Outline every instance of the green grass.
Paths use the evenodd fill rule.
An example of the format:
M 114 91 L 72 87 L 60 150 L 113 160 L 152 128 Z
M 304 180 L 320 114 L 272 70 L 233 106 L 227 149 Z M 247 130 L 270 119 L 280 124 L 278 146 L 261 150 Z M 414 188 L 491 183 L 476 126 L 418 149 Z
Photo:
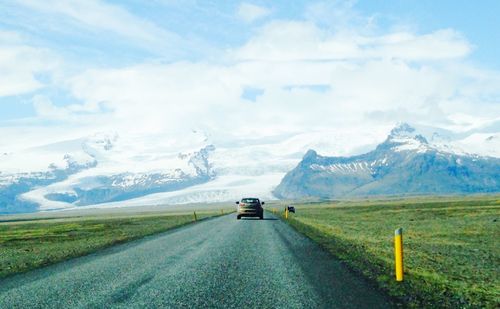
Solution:
M 289 223 L 298 230 L 317 242 L 351 266 L 373 280 L 403 304 L 415 307 L 476 307 L 499 308 L 500 301 L 500 197 L 475 197 L 459 199 L 423 199 L 364 202 L 344 202 L 298 205 L 296 215 L 292 214 Z M 399 227 L 404 228 L 404 257 L 405 275 L 404 282 L 398 284 L 394 278 L 394 260 L 393 238 L 394 230 Z
M 103 248 L 116 244 L 140 238 L 193 222 L 193 214 L 164 214 L 145 215 L 133 214 L 122 216 L 87 217 L 12 221 L 0 222 L 0 278 L 59 262 L 71 258 L 88 254 Z M 219 211 L 197 212 L 198 221 L 213 216 L 220 215 Z

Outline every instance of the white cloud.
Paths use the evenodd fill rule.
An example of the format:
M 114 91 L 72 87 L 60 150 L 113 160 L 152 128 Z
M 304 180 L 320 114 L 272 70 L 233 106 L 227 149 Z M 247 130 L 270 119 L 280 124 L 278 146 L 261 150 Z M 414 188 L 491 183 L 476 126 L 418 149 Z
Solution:
M 330 28 L 337 30 L 358 27 L 369 27 L 372 22 L 372 17 L 361 16 L 353 7 L 357 1 L 353 0 L 329 0 L 327 1 L 320 1 L 311 3 L 306 7 L 305 16 L 308 20 L 318 24 L 326 25 Z
M 71 78 L 61 79 L 58 86 L 69 91 L 79 103 L 61 107 L 40 96 L 33 99 L 40 119 L 58 120 L 94 128 L 103 128 L 141 133 L 153 133 L 187 131 L 193 128 L 201 128 L 217 136 L 227 138 L 231 136 L 249 138 L 345 127 L 355 129 L 360 125 L 380 124 L 387 125 L 400 120 L 415 121 L 433 125 L 454 125 L 463 113 L 484 122 L 500 114 L 500 92 L 497 87 L 500 76 L 499 72 L 487 72 L 468 63 L 467 57 L 473 50 L 472 45 L 457 31 L 446 29 L 421 34 L 409 31 L 387 32 L 380 34 L 370 33 L 354 28 L 332 30 L 310 18 L 305 21 L 272 21 L 265 24 L 243 45 L 220 55 L 221 62 L 208 61 L 164 63 L 152 61 L 140 64 L 113 68 L 91 68 L 76 73 Z M 83 6 L 82 2 L 72 2 L 55 9 L 89 24 L 94 20 L 87 13 L 79 15 L 66 7 L 77 4 Z M 263 90 L 253 103 L 241 98 L 243 91 L 249 87 Z M 109 25 L 95 17 L 97 26 L 110 31 L 120 31 L 119 21 L 114 21 Z M 323 86 L 324 91 L 315 91 L 314 86 Z M 33 70 L 27 70 L 33 79 Z M 251 122 L 243 121 L 251 117 Z
M 41 95 L 37 95 L 33 97 L 33 104 L 37 115 L 43 118 L 60 119 L 66 119 L 69 115 L 68 111 L 63 108 L 56 107 L 48 97 Z
M 47 50 L 42 48 L 37 48 L 27 45 L 19 34 L 12 32 L 0 31 L 0 97 L 7 96 L 17 95 L 34 91 L 43 87 L 45 85 L 35 76 L 40 75 L 49 75 L 56 69 L 58 62 L 55 56 Z
M 459 33 L 451 29 L 445 29 L 422 35 L 417 35 L 409 33 L 396 33 L 374 39 L 369 37 L 366 41 L 366 46 L 370 44 L 381 45 L 370 51 L 368 46 L 369 54 L 394 58 L 410 60 L 437 60 L 457 58 L 462 58 L 468 55 L 472 50 L 471 44 Z
M 428 124 L 448 124 L 454 120 L 447 116 L 456 113 L 469 113 L 488 118 L 488 114 L 499 112 L 494 105 L 485 106 L 478 100 L 480 85 L 493 84 L 500 74 L 494 72 L 480 74 L 481 70 L 472 68 L 463 60 L 471 50 L 471 45 L 457 32 L 450 30 L 440 30 L 425 34 L 405 32 L 390 33 L 378 36 L 331 34 L 311 22 L 281 22 L 269 22 L 243 46 L 224 55 L 233 61 L 226 65 L 201 62 L 180 62 L 169 64 L 152 63 L 115 69 L 93 69 L 78 75 L 68 81 L 68 86 L 76 98 L 88 104 L 103 104 L 113 111 L 113 124 L 127 128 L 129 122 L 141 123 L 133 128 L 145 132 L 168 132 L 199 127 L 221 134 L 229 132 L 241 136 L 262 136 L 311 130 L 329 129 L 333 126 L 355 127 L 361 123 L 393 123 L 399 120 L 413 120 Z M 262 89 L 264 93 L 251 103 L 240 97 L 246 86 Z M 239 120 L 250 116 L 258 126 L 240 124 Z M 318 92 L 307 86 L 325 85 L 327 90 Z M 490 88 L 491 97 L 500 93 L 497 89 Z
M 418 61 L 450 59 L 464 57 L 470 53 L 472 47 L 458 32 L 448 29 L 440 30 L 424 35 L 400 32 L 381 36 L 370 36 L 353 33 L 336 32 L 332 34 L 328 31 L 320 28 L 311 22 L 283 21 L 267 23 L 256 35 L 234 54 L 237 59 L 244 60 L 289 61 L 308 60 L 337 60 L 358 59 L 362 60 L 373 59 L 398 59 Z
M 88 30 L 95 31 L 99 36 L 104 31 L 115 34 L 134 42 L 141 46 L 151 50 L 166 51 L 172 52 L 175 47 L 187 44 L 179 35 L 162 28 L 149 21 L 136 16 L 120 6 L 109 4 L 99 0 L 76 0 L 64 1 L 50 0 L 46 1 L 28 0 L 20 0 L 19 4 L 46 14 L 51 14 L 60 19 L 59 24 L 64 25 L 64 18 L 68 19 L 84 27 Z
M 239 5 L 237 13 L 237 16 L 244 21 L 249 23 L 262 18 L 269 15 L 272 11 L 267 8 L 259 6 L 249 3 L 244 2 Z
M 69 127 L 70 131 L 72 126 L 89 126 L 92 131 L 96 130 L 99 131 L 98 127 L 105 127 L 105 123 L 109 123 L 109 119 L 113 114 L 107 114 L 106 109 L 101 102 L 87 102 L 83 104 L 68 104 L 60 106 L 56 105 L 49 97 L 45 95 L 38 94 L 33 96 L 32 101 L 36 114 L 36 120 L 49 121 L 68 127 Z

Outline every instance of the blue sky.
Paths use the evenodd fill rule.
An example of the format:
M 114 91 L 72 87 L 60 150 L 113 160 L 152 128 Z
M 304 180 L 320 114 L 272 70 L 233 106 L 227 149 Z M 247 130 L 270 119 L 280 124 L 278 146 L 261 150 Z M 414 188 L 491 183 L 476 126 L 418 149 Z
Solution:
M 369 14 L 379 14 L 386 17 L 386 25 L 390 26 L 391 20 L 412 25 L 420 32 L 428 32 L 435 29 L 446 28 L 452 28 L 457 30 L 464 34 L 471 43 L 475 45 L 475 49 L 470 58 L 487 67 L 498 69 L 500 68 L 500 60 L 498 56 L 500 52 L 500 44 L 498 38 L 500 38 L 500 22 L 497 15 L 500 11 L 500 2 L 495 0 L 472 1 L 464 0 L 447 0 L 443 1 L 423 0 L 416 1 L 402 0 L 389 0 L 387 1 L 359 1 L 356 6 L 359 10 Z
M 181 130 L 197 126 L 216 132 L 226 132 L 228 126 L 221 121 L 221 113 L 237 118 L 250 112 L 265 123 L 273 123 L 252 134 L 266 135 L 297 130 L 321 130 L 333 125 L 352 126 L 369 121 L 390 123 L 402 120 L 459 128 L 469 128 L 499 119 L 500 91 L 497 87 L 500 67 L 500 23 L 496 15 L 500 10 L 499 1 L 411 1 L 407 0 L 369 1 L 179 1 L 175 0 L 129 1 L 94 0 L 52 1 L 21 0 L 0 2 L 0 76 L 0 127 L 42 127 L 57 126 L 69 131 L 78 128 L 113 129 L 120 130 L 136 117 L 145 121 L 145 132 Z

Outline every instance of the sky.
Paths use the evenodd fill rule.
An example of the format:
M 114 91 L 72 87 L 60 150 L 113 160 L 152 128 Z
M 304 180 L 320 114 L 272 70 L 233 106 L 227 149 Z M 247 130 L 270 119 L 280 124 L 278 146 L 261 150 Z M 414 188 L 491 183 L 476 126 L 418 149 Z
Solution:
M 100 0 L 0 0 L 0 150 L 16 145 L 35 144 L 106 131 L 140 135 L 167 134 L 174 135 L 193 130 L 201 130 L 222 140 L 263 138 L 304 132 L 394 124 L 403 121 L 463 131 L 487 125 L 500 119 L 500 22 L 500 2 L 494 0 L 472 1 L 461 0 L 313 1 L 286 1 Z

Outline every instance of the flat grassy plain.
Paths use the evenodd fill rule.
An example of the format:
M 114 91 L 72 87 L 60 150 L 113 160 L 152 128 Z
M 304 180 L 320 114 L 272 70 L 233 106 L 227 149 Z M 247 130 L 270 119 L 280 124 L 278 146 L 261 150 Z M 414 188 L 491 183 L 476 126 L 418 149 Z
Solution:
M 479 197 L 427 199 L 423 198 L 383 201 L 369 201 L 297 204 L 297 215 L 291 214 L 288 222 L 298 230 L 317 242 L 356 270 L 361 272 L 401 302 L 403 306 L 424 307 L 499 308 L 500 302 L 500 196 Z M 403 227 L 405 279 L 403 283 L 397 283 L 394 278 L 394 256 L 393 241 L 394 229 Z
M 59 262 L 71 258 L 85 255 L 106 247 L 158 233 L 193 222 L 194 218 L 192 212 L 176 213 L 130 214 L 119 215 L 113 214 L 98 216 L 63 217 L 32 219 L 12 220 L 0 221 L 0 278 Z M 211 210 L 203 212 L 197 211 L 197 219 L 202 220 L 209 217 L 220 215 L 220 211 Z

